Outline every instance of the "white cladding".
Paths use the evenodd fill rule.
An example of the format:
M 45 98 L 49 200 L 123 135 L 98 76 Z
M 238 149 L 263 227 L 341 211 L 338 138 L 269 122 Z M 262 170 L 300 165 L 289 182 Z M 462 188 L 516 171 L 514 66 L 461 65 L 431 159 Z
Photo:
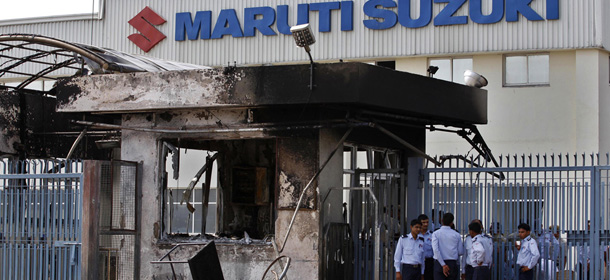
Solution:
M 397 25 L 385 30 L 373 30 L 365 27 L 362 20 L 371 19 L 363 13 L 364 0 L 354 0 L 354 27 L 353 31 L 340 31 L 340 11 L 332 11 L 330 32 L 318 33 L 319 17 L 317 11 L 310 11 L 310 20 L 317 42 L 312 48 L 313 58 L 319 61 L 345 59 L 374 59 L 413 56 L 427 56 L 493 52 L 508 52 L 564 49 L 607 48 L 610 41 L 610 17 L 605 16 L 610 9 L 607 0 L 559 0 L 559 20 L 529 21 L 521 15 L 518 22 L 507 22 L 504 16 L 500 22 L 491 24 L 478 24 L 469 19 L 467 25 L 435 26 L 433 22 L 422 28 L 412 29 Z M 78 42 L 115 49 L 129 53 L 146 54 L 130 41 L 126 37 L 138 32 L 127 22 L 147 6 L 168 21 L 164 24 L 155 27 L 168 37 L 162 41 L 147 54 L 154 57 L 203 65 L 218 66 L 235 62 L 239 65 L 295 62 L 308 60 L 306 54 L 302 49 L 297 49 L 291 36 L 278 33 L 276 23 L 272 27 L 279 35 L 265 36 L 257 31 L 256 36 L 236 38 L 225 36 L 219 39 L 175 41 L 175 17 L 178 12 L 191 12 L 193 19 L 197 11 L 212 11 L 212 25 L 222 9 L 235 9 L 243 29 L 244 8 L 268 6 L 276 10 L 278 5 L 289 5 L 289 24 L 296 25 L 297 4 L 304 3 L 329 2 L 316 0 L 256 0 L 252 1 L 236 0 L 192 0 L 174 1 L 152 0 L 132 0 L 128 1 L 106 0 L 103 19 L 0 26 L 0 34 L 13 33 L 27 33 L 40 34 L 74 42 Z M 530 5 L 541 17 L 546 18 L 546 0 L 533 0 Z M 419 18 L 419 1 L 412 0 L 412 18 Z M 447 4 L 433 3 L 433 17 L 437 15 Z M 468 0 L 454 15 L 468 15 Z M 483 0 L 484 15 L 491 11 L 491 0 Z

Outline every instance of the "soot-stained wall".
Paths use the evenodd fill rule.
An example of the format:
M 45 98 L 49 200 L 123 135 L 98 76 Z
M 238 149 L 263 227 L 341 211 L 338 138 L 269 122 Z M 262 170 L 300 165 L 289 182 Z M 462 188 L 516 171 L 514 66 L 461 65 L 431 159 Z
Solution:
M 275 234 L 281 246 L 300 191 L 317 171 L 319 148 L 319 137 L 317 131 L 298 131 L 280 137 L 263 132 L 174 134 L 145 131 L 137 131 L 125 129 L 122 134 L 122 160 L 138 161 L 142 163 L 142 185 L 141 272 L 141 279 L 164 279 L 172 276 L 170 266 L 149 263 L 164 255 L 177 242 L 197 241 L 197 239 L 179 240 L 175 239 L 164 240 L 163 235 L 161 211 L 163 194 L 160 173 L 164 169 L 159 166 L 162 161 L 160 144 L 166 139 L 179 139 L 182 144 L 205 143 L 200 148 L 223 151 L 225 155 L 219 156 L 219 166 L 224 174 L 219 177 L 223 188 L 229 189 L 233 177 L 226 173 L 233 172 L 233 167 L 267 167 L 270 189 L 269 206 L 259 206 L 258 212 L 270 210 L 268 218 L 275 228 Z M 283 254 L 292 258 L 293 265 L 288 273 L 291 278 L 318 279 L 319 208 L 316 203 L 318 197 L 317 182 L 304 198 L 306 209 L 299 213 Z M 159 112 L 159 113 L 124 114 L 122 125 L 126 127 L 151 128 L 179 128 L 187 129 L 218 126 L 219 121 L 224 125 L 229 126 L 242 123 L 245 119 L 246 109 L 226 109 L 213 111 L 201 110 Z M 216 242 L 225 279 L 260 279 L 264 271 L 276 256 L 272 245 L 268 242 L 254 242 L 248 245 L 243 239 L 231 241 L 226 237 Z M 222 219 L 226 226 L 222 231 L 229 230 L 228 226 L 236 217 L 235 213 L 250 206 L 228 204 L 230 208 L 225 211 L 226 215 Z M 194 254 L 195 248 L 178 251 L 172 258 L 177 260 L 186 259 Z M 186 266 L 176 266 L 177 273 L 187 280 L 190 274 Z M 279 197 L 286 198 L 284 207 L 278 210 Z M 282 182 L 295 187 L 291 189 L 283 189 L 279 187 Z M 227 203 L 231 202 L 231 195 L 225 195 L 222 199 Z M 282 172 L 287 177 L 282 181 Z M 244 229 L 232 228 L 238 232 Z

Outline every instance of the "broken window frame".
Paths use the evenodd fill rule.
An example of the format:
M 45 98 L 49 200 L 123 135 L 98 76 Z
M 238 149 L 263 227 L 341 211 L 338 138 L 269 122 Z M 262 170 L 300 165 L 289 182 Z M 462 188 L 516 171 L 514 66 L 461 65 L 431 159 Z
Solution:
M 188 214 L 187 224 L 187 228 L 186 232 L 178 232 L 173 230 L 174 212 L 175 207 L 186 207 L 201 205 L 200 211 L 203 211 L 203 184 L 205 184 L 205 173 L 212 169 L 212 173 L 217 173 L 217 166 L 215 162 L 215 158 L 211 160 L 212 165 L 209 169 L 197 174 L 186 174 L 185 181 L 190 183 L 198 174 L 199 177 L 192 187 L 188 203 L 182 203 L 184 191 L 190 186 L 181 186 L 185 184 L 183 183 L 179 186 L 170 186 L 170 180 L 174 178 L 179 178 L 180 168 L 180 155 L 181 151 L 195 150 L 203 152 L 212 157 L 218 153 L 214 151 L 176 147 L 167 141 L 160 141 L 162 149 L 161 156 L 160 169 L 162 188 L 161 215 L 163 223 L 163 234 L 166 236 L 177 236 L 184 235 L 193 236 L 202 235 L 202 230 L 204 219 L 207 225 L 210 213 L 214 213 L 214 222 L 213 227 L 206 226 L 206 230 L 205 234 L 214 234 L 218 231 L 219 209 L 221 205 L 219 201 L 220 194 L 216 184 L 210 184 L 210 193 L 214 193 L 214 199 L 208 198 L 208 209 L 206 217 L 196 211 Z M 167 172 L 167 165 L 172 165 L 172 173 Z M 198 218 L 201 220 L 198 230 L 196 226 Z M 200 170 L 208 164 L 205 159 Z M 216 207 L 215 211 L 208 211 L 212 207 Z M 214 231 L 208 231 L 211 227 Z M 210 174 L 211 178 L 215 175 Z M 201 193 L 197 195 L 199 190 Z
M 401 159 L 399 151 L 387 148 L 358 145 L 359 144 L 346 143 L 344 146 L 344 152 L 343 156 L 344 160 L 343 168 L 347 173 L 349 170 L 362 169 L 377 169 L 375 168 L 394 169 L 401 168 Z M 380 156 L 383 160 L 383 167 L 375 166 L 375 159 Z M 359 162 L 360 155 L 362 155 L 366 158 L 364 162 Z M 355 155 L 357 159 L 351 159 Z M 349 156 L 349 160 L 346 160 L 347 156 Z
M 202 198 L 203 187 L 198 183 L 193 190 L 190 201 L 191 205 L 198 210 L 193 213 L 187 215 L 193 215 L 188 220 L 187 231 L 185 232 L 172 231 L 172 223 L 170 222 L 168 234 L 173 235 L 187 234 L 190 235 L 197 235 L 201 234 L 201 222 L 198 222 L 195 216 L 200 211 L 202 211 L 203 203 L 203 196 Z M 213 185 L 210 188 L 210 195 L 208 203 L 208 211 L 206 219 L 206 234 L 215 234 L 216 232 L 218 222 L 216 217 L 218 204 L 218 187 Z M 180 187 L 168 187 L 165 191 L 176 191 L 176 200 L 167 201 L 167 204 L 173 204 L 174 207 L 181 207 L 186 208 L 185 203 L 181 204 L 181 197 L 186 188 Z M 213 217 L 214 221 L 210 223 L 210 217 Z M 175 208 L 165 205 L 169 209 L 175 209 Z M 165 210 L 170 212 L 170 216 L 172 210 Z
M 275 231 L 275 221 L 277 214 L 275 195 L 276 181 L 275 176 L 276 168 L 276 153 L 277 139 L 273 138 L 241 139 L 189 139 L 183 140 L 166 138 L 158 140 L 159 158 L 159 192 L 162 197 L 159 199 L 160 211 L 160 242 L 178 242 L 182 239 L 194 240 L 198 238 L 206 240 L 218 238 L 224 242 L 230 242 L 242 236 L 234 232 L 243 232 L 246 240 L 268 244 L 268 235 L 273 235 Z M 168 183 L 173 176 L 172 169 L 165 167 L 171 164 L 173 154 L 168 151 L 173 150 L 178 151 L 177 155 L 184 154 L 178 150 L 191 150 L 208 151 L 218 156 L 218 165 L 213 168 L 217 171 L 216 206 L 216 232 L 211 235 L 207 230 L 205 236 L 198 232 L 193 232 L 189 234 L 172 232 L 170 202 L 174 205 L 178 204 L 183 195 L 174 193 L 170 196 Z M 267 186 L 268 201 L 259 200 L 258 193 L 253 202 L 236 202 L 232 201 L 234 194 L 234 169 L 250 170 L 252 172 L 266 169 L 267 178 L 262 186 Z M 246 160 L 226 163 L 226 153 L 232 153 L 230 148 L 242 141 L 242 148 L 250 147 L 249 141 L 257 142 L 256 147 L 267 147 L 273 151 L 273 155 L 267 160 L 260 164 Z M 259 219 L 264 216 L 268 218 L 261 223 Z M 184 168 L 176 164 L 175 169 L 180 170 Z M 193 174 L 188 174 L 188 181 L 193 178 Z M 180 163 L 180 158 L 176 156 L 175 161 Z M 198 185 L 205 179 L 203 174 Z M 212 207 L 214 203 L 210 202 L 208 207 Z M 236 217 L 230 221 L 232 215 Z M 231 239 L 225 239 L 228 235 Z M 242 223 L 233 224 L 237 221 Z
M 385 148 L 366 146 L 350 143 L 345 143 L 343 153 L 343 187 L 348 188 L 352 187 L 352 183 L 356 178 L 354 177 L 357 169 L 402 169 L 402 160 L 400 151 L 387 148 Z M 350 211 L 350 204 L 349 193 L 344 192 L 343 196 L 343 200 L 345 204 L 346 211 Z M 375 167 L 375 157 L 382 156 L 383 167 Z M 364 162 L 359 161 L 360 156 L 364 156 L 365 158 Z

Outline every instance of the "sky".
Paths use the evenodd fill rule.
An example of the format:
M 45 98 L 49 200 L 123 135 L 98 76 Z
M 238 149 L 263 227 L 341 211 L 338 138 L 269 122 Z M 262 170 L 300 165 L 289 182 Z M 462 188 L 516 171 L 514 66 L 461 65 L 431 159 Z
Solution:
M 50 16 L 75 14 L 90 13 L 95 6 L 95 11 L 98 12 L 98 4 L 99 0 L 0 0 L 0 20 L 20 19 L 27 18 Z

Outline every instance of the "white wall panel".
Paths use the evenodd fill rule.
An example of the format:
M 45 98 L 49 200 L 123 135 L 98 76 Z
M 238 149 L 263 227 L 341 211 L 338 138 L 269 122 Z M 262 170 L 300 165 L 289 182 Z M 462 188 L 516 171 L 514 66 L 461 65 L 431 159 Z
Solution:
M 518 22 L 506 22 L 506 16 L 499 23 L 483 25 L 469 21 L 467 25 L 434 26 L 433 21 L 426 27 L 410 30 L 398 24 L 392 28 L 384 30 L 372 30 L 365 27 L 361 21 L 368 19 L 363 12 L 364 0 L 354 0 L 354 31 L 340 32 L 339 11 L 332 11 L 331 32 L 318 33 L 318 12 L 310 12 L 310 20 L 318 42 L 311 48 L 315 60 L 356 59 L 457 54 L 488 52 L 504 52 L 607 47 L 610 35 L 609 20 L 603 11 L 609 10 L 607 1 L 597 0 L 560 0 L 560 16 L 559 20 L 529 21 L 522 16 Z M 273 28 L 279 35 L 265 36 L 259 33 L 254 37 L 233 38 L 229 36 L 219 39 L 178 42 L 174 40 L 176 12 L 190 12 L 194 15 L 196 11 L 211 10 L 213 24 L 221 9 L 235 9 L 242 24 L 245 7 L 269 6 L 276 9 L 277 5 L 290 5 L 289 22 L 295 25 L 297 3 L 326 2 L 318 0 L 209 0 L 205 1 L 191 0 L 164 1 L 160 0 L 132 0 L 128 1 L 108 0 L 103 20 L 88 20 L 32 24 L 13 26 L 0 26 L 0 33 L 30 33 L 41 34 L 66 40 L 111 48 L 130 53 L 145 53 L 126 38 L 137 30 L 126 23 L 147 5 L 168 21 L 164 24 L 156 27 L 168 37 L 147 54 L 154 57 L 213 66 L 236 62 L 240 65 L 304 61 L 308 58 L 304 51 L 295 47 L 291 36 L 280 34 L 274 23 Z M 546 0 L 533 0 L 530 6 L 542 16 L 546 18 Z M 433 18 L 447 5 L 434 3 L 433 8 Z M 413 3 L 413 18 L 419 17 L 419 4 Z M 467 3 L 455 15 L 468 15 Z M 491 0 L 484 0 L 483 10 L 489 12 Z

